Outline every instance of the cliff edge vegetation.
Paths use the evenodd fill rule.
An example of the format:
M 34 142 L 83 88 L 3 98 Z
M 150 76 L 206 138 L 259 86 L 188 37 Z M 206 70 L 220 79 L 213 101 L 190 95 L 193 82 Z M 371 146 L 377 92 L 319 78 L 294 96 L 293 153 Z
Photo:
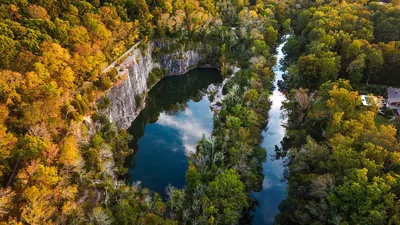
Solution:
M 252 203 L 249 193 L 257 190 L 262 179 L 261 164 L 265 159 L 265 150 L 258 147 L 261 130 L 265 124 L 269 105 L 268 98 L 273 77 L 270 67 L 275 63 L 271 52 L 275 45 L 285 17 L 284 11 L 285 3 L 272 1 L 216 1 L 200 0 L 180 1 L 108 0 L 102 1 L 90 0 L 4 0 L 0 5 L 0 180 L 0 224 L 235 224 L 246 215 Z M 129 186 L 117 178 L 126 172 L 123 165 L 126 156 L 133 152 L 127 145 L 128 136 L 125 130 L 118 128 L 99 112 L 111 103 L 107 99 L 97 102 L 103 94 L 118 82 L 118 71 L 100 72 L 110 63 L 140 40 L 144 41 L 140 48 L 153 39 L 164 39 L 175 43 L 178 48 L 189 48 L 201 42 L 213 47 L 214 56 L 223 74 L 229 75 L 229 65 L 236 64 L 241 68 L 226 90 L 227 95 L 220 113 L 215 115 L 214 130 L 211 140 L 200 139 L 197 153 L 191 157 L 191 164 L 187 174 L 187 186 L 182 190 L 171 188 L 169 198 L 165 203 L 159 196 L 137 186 Z

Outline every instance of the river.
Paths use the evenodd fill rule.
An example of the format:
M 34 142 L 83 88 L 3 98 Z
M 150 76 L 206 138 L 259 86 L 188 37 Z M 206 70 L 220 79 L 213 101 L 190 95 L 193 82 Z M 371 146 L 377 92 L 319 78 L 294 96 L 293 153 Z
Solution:
M 182 188 L 185 184 L 185 176 L 188 166 L 188 157 L 190 153 L 195 151 L 198 140 L 205 134 L 207 136 L 211 133 L 213 126 L 213 114 L 210 108 L 210 103 L 206 90 L 211 85 L 215 86 L 221 83 L 222 79 L 219 71 L 214 69 L 194 69 L 183 75 L 177 76 L 171 76 L 164 78 L 160 81 L 150 90 L 146 99 L 146 106 L 132 123 L 128 131 L 134 137 L 130 142 L 130 147 L 138 151 L 131 157 L 128 167 L 128 183 L 140 182 L 142 187 L 158 193 L 165 198 L 165 188 L 170 184 L 178 188 Z
M 259 202 L 259 206 L 256 209 L 253 220 L 253 225 L 268 225 L 273 224 L 275 216 L 279 211 L 278 207 L 280 202 L 285 198 L 286 183 L 282 181 L 284 169 L 282 160 L 276 160 L 273 155 L 276 146 L 280 147 L 280 143 L 285 135 L 285 128 L 281 125 L 285 122 L 281 117 L 281 109 L 282 103 L 286 98 L 278 89 L 277 85 L 279 80 L 282 80 L 282 74 L 285 72 L 280 70 L 281 65 L 280 63 L 284 56 L 282 49 L 286 42 L 279 44 L 277 51 L 277 64 L 273 69 L 275 76 L 274 86 L 275 88 L 270 98 L 272 105 L 269 114 L 269 118 L 267 128 L 263 135 L 263 139 L 262 146 L 266 148 L 268 153 L 267 161 L 263 165 L 263 172 L 264 176 L 263 185 L 263 189 L 261 192 L 253 193 L 253 197 Z

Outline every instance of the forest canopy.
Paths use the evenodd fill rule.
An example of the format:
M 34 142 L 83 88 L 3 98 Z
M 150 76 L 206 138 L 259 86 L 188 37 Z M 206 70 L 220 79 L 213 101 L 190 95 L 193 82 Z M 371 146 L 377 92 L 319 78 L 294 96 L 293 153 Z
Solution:
M 288 99 L 283 105 L 283 113 L 287 120 L 286 126 L 287 132 L 280 149 L 276 152 L 278 157 L 284 157 L 286 166 L 285 179 L 288 183 L 287 198 L 280 205 L 280 212 L 275 219 L 275 224 L 399 224 L 399 172 L 397 168 L 399 161 L 399 120 L 390 108 L 381 108 L 380 104 L 362 104 L 361 95 L 381 95 L 387 98 L 387 86 L 399 86 L 400 38 L 398 31 L 400 6 L 398 1 L 386 2 L 364 1 L 344 1 L 318 2 L 304 1 L 292 3 L 290 10 L 293 32 L 283 49 L 287 57 L 283 62 L 287 72 L 279 87 L 287 92 Z
M 131 0 L 5 0 L 0 3 L 0 180 L 0 224 L 235 224 L 255 205 L 249 193 L 259 190 L 262 177 L 261 166 L 266 157 L 265 149 L 259 147 L 261 131 L 265 125 L 269 104 L 268 100 L 273 74 L 270 68 L 275 62 L 272 51 L 276 44 L 284 19 L 284 2 L 262 1 L 163 0 L 159 1 Z M 128 171 L 124 166 L 125 158 L 136 150 L 128 147 L 129 134 L 112 123 L 101 111 L 110 106 L 110 99 L 104 96 L 105 92 L 123 80 L 115 69 L 103 73 L 104 68 L 119 57 L 134 44 L 140 43 L 139 48 L 143 50 L 152 41 L 161 39 L 171 45 L 166 49 L 155 49 L 155 55 L 180 49 L 187 50 L 193 48 L 200 42 L 207 46 L 207 53 L 225 77 L 231 75 L 233 65 L 239 65 L 242 69 L 226 90 L 229 95 L 215 121 L 213 136 L 199 141 L 197 154 L 190 158 L 190 165 L 186 176 L 187 184 L 184 189 L 168 188 L 169 197 L 166 202 L 157 194 L 136 185 L 127 185 L 120 179 Z M 166 71 L 153 71 L 148 82 L 150 86 L 166 75 Z
M 400 86 L 400 1 L 340 1 L 206 0 L 2 0 L 0 7 L 0 224 L 228 224 L 251 223 L 251 211 L 257 205 L 250 193 L 260 191 L 263 179 L 262 166 L 268 153 L 260 145 L 270 106 L 270 95 L 275 77 L 271 68 L 276 64 L 275 47 L 285 34 L 289 34 L 283 50 L 286 56 L 282 63 L 286 72 L 278 86 L 288 99 L 283 103 L 282 112 L 287 121 L 284 125 L 287 131 L 281 147 L 276 149 L 276 156 L 285 159 L 285 180 L 288 184 L 287 197 L 282 203 L 274 224 L 400 224 L 399 184 L 400 178 L 399 120 L 392 109 L 380 109 L 376 104 L 362 105 L 360 94 L 386 96 L 386 86 Z M 231 76 L 234 68 L 238 70 L 224 89 L 225 96 L 214 119 L 212 136 L 199 140 L 196 153 L 190 156 L 185 188 L 179 189 L 169 186 L 167 200 L 137 184 L 127 185 L 122 179 L 126 173 L 125 158 L 137 151 L 128 147 L 129 133 L 110 122 L 104 112 L 112 101 L 104 95 L 110 89 L 124 81 L 115 68 L 105 72 L 105 68 L 136 44 L 142 52 L 154 41 L 161 40 L 168 45 L 152 49 L 154 57 L 173 52 L 193 50 L 201 43 L 209 61 L 217 66 L 225 78 Z M 159 69 L 151 71 L 147 83 L 150 87 L 167 75 L 168 71 Z M 146 97 L 144 93 L 134 97 L 139 103 Z

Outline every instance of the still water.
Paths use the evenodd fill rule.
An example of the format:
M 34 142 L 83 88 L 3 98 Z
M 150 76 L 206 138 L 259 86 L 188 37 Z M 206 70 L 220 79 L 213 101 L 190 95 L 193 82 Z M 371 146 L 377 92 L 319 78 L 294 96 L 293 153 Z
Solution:
M 282 182 L 282 178 L 284 169 L 282 164 L 282 160 L 276 160 L 273 155 L 276 144 L 280 148 L 280 143 L 285 134 L 285 128 L 281 125 L 285 122 L 281 117 L 281 109 L 282 103 L 286 98 L 278 89 L 277 82 L 282 79 L 282 74 L 285 72 L 280 70 L 281 65 L 280 63 L 284 56 L 282 49 L 285 43 L 285 42 L 278 46 L 277 51 L 277 65 L 274 67 L 275 77 L 274 85 L 275 89 L 270 97 L 272 104 L 269 114 L 268 126 L 263 135 L 263 141 L 262 146 L 266 148 L 269 156 L 263 166 L 263 172 L 264 176 L 263 185 L 263 189 L 261 192 L 253 193 L 253 197 L 258 200 L 259 204 L 254 214 L 253 225 L 268 225 L 273 224 L 275 215 L 279 212 L 278 205 L 285 197 L 286 183 Z
M 156 84 L 149 92 L 146 101 L 146 106 L 132 123 L 127 132 L 133 135 L 133 139 L 130 143 L 130 147 L 138 151 L 128 164 L 129 172 L 128 183 L 140 182 L 142 187 L 158 192 L 161 196 L 165 197 L 165 188 L 170 184 L 178 188 L 182 188 L 185 184 L 185 176 L 188 166 L 188 157 L 190 153 L 195 151 L 197 143 L 204 133 L 207 136 L 212 132 L 213 114 L 210 108 L 210 103 L 207 94 L 207 89 L 211 84 L 215 85 L 221 83 L 222 78 L 218 70 L 211 69 L 194 69 L 183 75 L 166 77 Z

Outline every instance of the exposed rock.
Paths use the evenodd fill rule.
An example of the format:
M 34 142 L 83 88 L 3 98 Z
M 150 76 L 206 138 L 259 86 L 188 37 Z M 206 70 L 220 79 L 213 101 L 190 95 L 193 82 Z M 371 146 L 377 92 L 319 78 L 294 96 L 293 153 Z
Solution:
M 199 62 L 200 62 L 201 58 L 200 54 L 196 51 L 188 51 L 184 52 L 180 51 L 172 54 L 167 54 L 160 57 L 160 64 L 162 68 L 167 68 L 168 70 L 169 75 L 178 75 L 186 73 L 188 71 L 195 66 L 198 66 Z
M 162 55 L 157 59 L 153 59 L 152 50 L 155 45 L 159 45 L 159 43 L 150 43 L 147 48 L 144 55 L 139 48 L 134 49 L 130 49 L 130 53 L 117 69 L 119 72 L 119 76 L 124 77 L 124 80 L 113 87 L 105 94 L 111 101 L 110 106 L 103 111 L 107 115 L 111 122 L 123 128 L 128 128 L 144 107 L 144 100 L 139 106 L 137 102 L 138 97 L 135 96 L 142 96 L 148 89 L 146 82 L 150 72 L 155 68 L 168 69 L 168 75 L 178 75 L 183 74 L 196 67 L 202 66 L 200 62 L 204 62 L 205 57 L 202 53 L 202 48 L 200 47 L 195 50 L 183 51 L 185 50 L 178 50 L 172 53 Z M 213 67 L 213 65 L 203 65 L 207 67 Z

